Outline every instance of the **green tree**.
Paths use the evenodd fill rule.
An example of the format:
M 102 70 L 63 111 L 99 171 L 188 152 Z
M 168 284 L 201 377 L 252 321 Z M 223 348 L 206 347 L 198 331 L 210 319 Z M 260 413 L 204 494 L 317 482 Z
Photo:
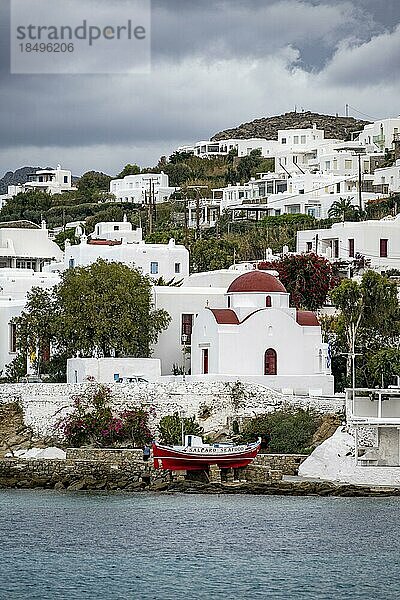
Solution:
M 109 185 L 112 177 L 101 172 L 90 171 L 83 174 L 78 181 L 77 185 L 79 194 L 85 198 L 90 199 L 94 199 L 99 197 L 102 192 L 109 192 Z
M 336 350 L 348 352 L 347 369 L 347 378 L 351 370 L 351 358 L 357 350 L 363 355 L 359 361 L 362 365 L 367 355 L 385 347 L 391 347 L 398 344 L 400 329 L 400 319 L 397 295 L 397 286 L 386 277 L 372 271 L 367 271 L 363 276 L 360 284 L 352 280 L 344 280 L 330 294 L 332 304 L 341 311 L 336 319 L 335 330 L 337 339 Z M 364 383 L 368 384 L 368 374 L 367 379 Z
M 173 415 L 168 415 L 161 418 L 159 425 L 159 431 L 162 443 L 170 445 L 177 445 L 181 444 L 182 438 L 182 425 L 184 435 L 193 435 L 202 436 L 204 432 L 203 428 L 197 423 L 194 417 L 180 417 L 176 411 Z
M 136 164 L 128 164 L 130 163 L 126 164 L 122 171 L 117 175 L 117 178 L 120 179 L 124 178 L 125 176 L 134 175 L 140 174 L 140 167 Z
M 201 272 L 219 269 L 227 268 L 234 263 L 236 245 L 225 239 L 213 239 L 197 239 L 191 246 L 190 251 L 190 255 L 192 271 L 197 272 Z
M 381 386 L 385 387 L 393 382 L 394 378 L 400 376 L 400 348 L 384 348 L 372 354 L 368 358 L 367 366 L 369 373 L 369 384 L 372 386 Z
M 65 229 L 67 230 L 59 232 L 54 238 L 54 242 L 59 246 L 61 250 L 65 251 L 65 243 L 67 240 L 73 245 L 77 244 L 79 243 L 79 239 L 75 236 L 75 229 Z
M 32 190 L 22 193 L 20 193 L 6 201 L 0 212 L 0 221 L 6 221 L 29 220 L 39 225 L 41 221 L 45 217 L 46 213 L 52 205 L 52 197 L 48 194 L 42 191 L 36 190 Z
M 352 200 L 355 199 L 350 197 L 344 198 L 341 197 L 340 199 L 333 202 L 332 205 L 328 211 L 328 216 L 331 218 L 340 220 L 344 222 L 347 221 L 355 221 L 359 220 L 361 215 L 360 211 L 358 207 L 352 204 Z
M 89 266 L 70 269 L 63 273 L 61 283 L 48 293 L 37 289 L 32 290 L 27 307 L 20 317 L 16 318 L 18 346 L 21 352 L 26 352 L 30 349 L 41 348 L 44 342 L 50 342 L 52 346 L 52 361 L 56 362 L 65 372 L 65 362 L 67 358 L 76 356 L 87 357 L 98 356 L 107 357 L 120 356 L 149 357 L 152 346 L 156 341 L 160 332 L 168 326 L 171 317 L 163 310 L 155 310 L 152 303 L 152 286 L 150 278 L 120 263 L 108 263 L 102 259 Z
M 18 353 L 17 357 L 7 368 L 7 376 L 13 378 L 17 378 L 26 374 L 27 362 L 28 357 L 35 367 L 37 373 L 39 374 L 46 369 L 46 364 L 51 343 L 54 338 L 56 329 L 56 317 L 57 309 L 52 291 L 34 287 L 27 293 L 27 302 L 24 310 L 21 315 L 13 320 L 17 327 Z

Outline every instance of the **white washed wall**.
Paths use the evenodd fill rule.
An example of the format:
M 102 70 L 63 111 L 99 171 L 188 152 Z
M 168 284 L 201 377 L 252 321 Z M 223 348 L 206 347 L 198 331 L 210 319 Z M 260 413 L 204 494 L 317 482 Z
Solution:
M 206 433 L 226 428 L 228 420 L 239 419 L 275 410 L 286 404 L 304 408 L 311 407 L 319 411 L 328 413 L 344 411 L 344 401 L 340 398 L 311 398 L 290 396 L 286 397 L 277 392 L 256 384 L 242 384 L 238 385 L 234 382 L 219 381 L 197 382 L 166 382 L 142 384 L 109 384 L 111 390 L 116 410 L 141 403 L 155 407 L 156 413 L 155 426 L 161 417 L 183 409 L 186 416 L 195 416 L 197 419 L 206 405 L 212 414 L 205 420 L 199 420 Z M 26 425 L 32 428 L 36 435 L 49 436 L 54 435 L 54 425 L 60 418 L 71 410 L 73 396 L 82 393 L 91 384 L 2 384 L 0 388 L 0 404 L 17 401 L 22 405 Z

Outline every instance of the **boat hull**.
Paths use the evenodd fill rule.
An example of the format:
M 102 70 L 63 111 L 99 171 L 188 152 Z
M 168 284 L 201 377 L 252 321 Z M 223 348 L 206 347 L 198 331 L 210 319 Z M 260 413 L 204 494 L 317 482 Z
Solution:
M 180 450 L 174 448 L 153 443 L 153 455 L 155 468 L 167 470 L 205 470 L 211 465 L 216 465 L 221 468 L 236 468 L 248 466 L 257 455 L 260 449 L 261 441 L 244 447 L 212 448 L 208 449 L 200 448 L 187 448 Z

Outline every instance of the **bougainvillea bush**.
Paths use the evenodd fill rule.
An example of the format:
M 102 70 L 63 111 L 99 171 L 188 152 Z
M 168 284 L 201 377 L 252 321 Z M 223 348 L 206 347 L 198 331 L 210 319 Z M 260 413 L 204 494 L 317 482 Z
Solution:
M 325 304 L 328 294 L 339 282 L 338 278 L 334 276 L 331 263 L 328 260 L 313 253 L 305 253 L 307 254 L 290 255 L 286 255 L 278 260 L 271 262 L 263 261 L 258 264 L 258 268 L 262 270 L 276 270 L 279 274 L 280 280 L 290 294 L 291 304 L 298 308 L 310 310 L 315 310 L 321 307 Z
M 59 421 L 56 426 L 58 432 L 62 434 L 69 446 L 78 447 L 85 445 L 91 445 L 99 447 L 111 447 L 115 446 L 124 447 L 141 447 L 152 441 L 153 435 L 149 427 L 149 419 L 152 409 L 147 410 L 143 407 L 130 407 L 122 412 L 114 413 L 111 407 L 111 391 L 107 386 L 94 384 L 81 394 L 73 397 L 73 409 L 71 413 Z

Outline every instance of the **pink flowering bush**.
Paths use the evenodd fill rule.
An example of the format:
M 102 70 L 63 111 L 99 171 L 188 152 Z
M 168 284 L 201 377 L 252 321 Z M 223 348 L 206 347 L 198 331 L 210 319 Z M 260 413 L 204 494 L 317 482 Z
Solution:
M 124 447 L 140 447 L 150 442 L 153 436 L 148 423 L 150 415 L 155 409 L 146 409 L 142 407 L 133 407 L 115 415 L 111 408 L 111 390 L 103 385 L 95 385 L 87 389 L 84 393 L 73 398 L 73 411 L 58 422 L 56 427 L 66 440 L 67 444 L 74 447 L 79 447 L 85 445 L 92 445 L 100 447 L 111 447 L 115 446 Z

